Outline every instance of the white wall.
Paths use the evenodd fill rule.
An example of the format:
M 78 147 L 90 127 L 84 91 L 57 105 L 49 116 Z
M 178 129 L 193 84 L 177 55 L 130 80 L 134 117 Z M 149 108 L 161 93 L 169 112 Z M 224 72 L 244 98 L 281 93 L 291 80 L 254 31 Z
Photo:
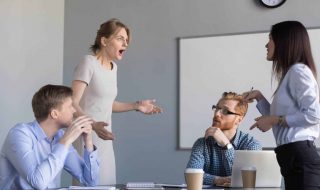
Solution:
M 1 129 L 0 138 L 0 146 L 1 146 L 8 131 L 13 125 L 19 122 L 28 122 L 34 120 L 31 104 L 31 99 L 35 91 L 45 84 L 49 83 L 56 84 L 62 84 L 63 64 L 63 40 L 64 18 L 64 0 L 0 0 L 0 55 L 1 59 L 0 66 L 0 79 L 1 83 L 0 94 L 0 125 Z

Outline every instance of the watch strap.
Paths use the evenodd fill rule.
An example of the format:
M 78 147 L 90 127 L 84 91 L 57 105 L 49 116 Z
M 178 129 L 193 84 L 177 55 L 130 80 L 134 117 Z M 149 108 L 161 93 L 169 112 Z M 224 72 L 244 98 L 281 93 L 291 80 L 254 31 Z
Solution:
M 233 148 L 233 145 L 230 143 L 226 144 L 223 148 L 226 150 L 230 150 L 229 149 Z

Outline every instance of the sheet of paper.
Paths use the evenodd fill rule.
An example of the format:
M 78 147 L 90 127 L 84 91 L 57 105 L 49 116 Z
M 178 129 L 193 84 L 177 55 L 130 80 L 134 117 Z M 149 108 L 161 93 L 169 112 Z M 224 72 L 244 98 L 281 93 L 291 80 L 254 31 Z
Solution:
M 163 187 L 176 188 L 181 188 L 181 190 L 187 190 L 187 184 L 173 184 L 161 183 L 157 183 L 155 184 Z M 222 189 L 224 188 L 214 187 L 210 186 L 212 185 L 202 185 L 202 189 L 210 190 L 211 189 Z
M 158 185 L 164 187 L 181 188 L 187 188 L 187 185 L 185 184 L 166 184 L 158 183 L 155 185 Z
M 92 187 L 76 186 L 70 186 L 69 189 L 72 190 L 91 190 L 89 189 L 94 190 L 101 190 L 99 189 L 104 190 L 115 190 L 117 189 L 113 186 L 98 186 Z
M 156 185 L 164 187 L 179 188 L 187 188 L 187 185 L 185 184 L 168 184 L 156 183 Z M 203 185 L 203 188 L 206 189 L 210 188 L 212 186 L 208 185 Z
M 212 188 L 214 189 L 207 188 L 202 189 L 205 190 L 226 190 L 224 188 L 220 189 L 221 188 Z M 188 190 L 185 188 L 181 188 L 181 190 Z
M 163 187 L 152 182 L 128 182 L 126 185 L 126 189 L 131 190 L 144 190 L 142 189 L 149 190 L 163 190 Z

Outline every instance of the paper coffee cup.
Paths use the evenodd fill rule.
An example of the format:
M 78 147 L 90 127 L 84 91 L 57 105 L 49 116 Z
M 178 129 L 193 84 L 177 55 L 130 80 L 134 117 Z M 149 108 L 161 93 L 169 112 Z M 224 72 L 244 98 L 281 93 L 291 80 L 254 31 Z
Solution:
M 185 178 L 188 190 L 202 190 L 203 177 L 204 171 L 202 169 L 188 168 L 185 171 Z
M 242 180 L 243 184 L 243 188 L 248 189 L 253 189 L 255 188 L 256 176 L 256 168 L 252 166 L 250 167 L 242 167 L 241 170 Z

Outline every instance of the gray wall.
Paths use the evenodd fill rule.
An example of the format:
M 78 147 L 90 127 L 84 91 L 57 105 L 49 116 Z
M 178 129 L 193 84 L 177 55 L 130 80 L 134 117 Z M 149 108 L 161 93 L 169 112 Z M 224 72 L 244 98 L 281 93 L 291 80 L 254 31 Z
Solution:
M 201 36 L 232 33 L 238 33 L 270 30 L 270 26 L 277 22 L 290 19 L 298 19 L 308 27 L 320 27 L 318 9 L 320 5 L 320 0 L 289 0 L 282 7 L 275 9 L 268 9 L 259 5 L 256 0 L 157 0 L 89 0 L 66 0 L 65 5 L 64 82 L 67 86 L 71 84 L 73 69 L 79 61 L 83 55 L 87 54 L 89 46 L 93 42 L 97 29 L 102 22 L 114 17 L 119 18 L 131 28 L 133 40 L 128 50 L 125 54 L 124 60 L 118 63 L 119 70 L 118 81 L 119 92 L 118 100 L 125 101 L 133 101 L 143 98 L 156 98 L 158 102 L 165 110 L 163 114 L 155 116 L 145 116 L 136 112 L 117 114 L 113 114 L 113 128 L 116 135 L 115 148 L 117 167 L 117 174 L 118 184 L 130 181 L 151 181 L 173 183 L 183 183 L 183 171 L 187 162 L 190 152 L 177 150 L 178 140 L 178 101 L 179 97 L 178 86 L 179 65 L 178 54 L 178 38 L 183 37 Z M 198 63 L 194 63 L 195 74 L 199 74 L 196 69 Z M 264 48 L 265 43 L 260 46 Z
M 63 66 L 63 54 L 64 0 L 53 1 L 49 0 L 35 0 L 31 1 L 19 0 L 0 0 L 0 55 L 1 59 L 0 66 L 0 79 L 1 83 L 0 98 L 0 126 L 1 130 L 0 137 L 0 147 L 1 147 L 9 129 L 19 122 L 29 122 L 34 120 L 31 104 L 31 99 L 36 90 L 42 86 L 49 83 L 54 84 L 62 84 Z

